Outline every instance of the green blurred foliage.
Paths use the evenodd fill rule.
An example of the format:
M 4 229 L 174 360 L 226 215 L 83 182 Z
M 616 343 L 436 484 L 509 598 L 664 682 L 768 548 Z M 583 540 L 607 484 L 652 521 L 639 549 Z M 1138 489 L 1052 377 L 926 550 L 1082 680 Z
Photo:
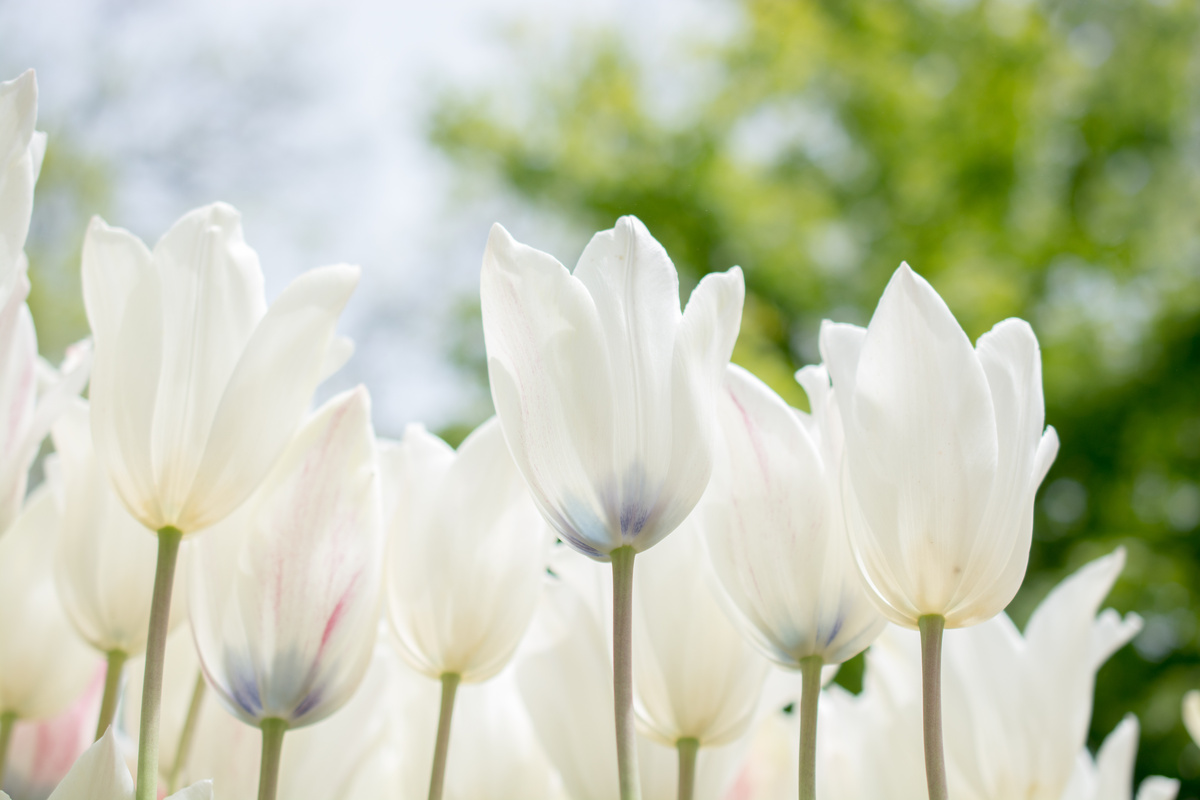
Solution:
M 1082 563 L 1123 544 L 1129 564 L 1109 602 L 1146 618 L 1145 632 L 1100 672 L 1090 744 L 1094 746 L 1130 711 L 1143 723 L 1137 774 L 1182 775 L 1184 798 L 1200 794 L 1200 750 L 1188 742 L 1179 719 L 1182 692 L 1200 684 L 1200 535 L 1200 91 L 1200 5 L 1189 0 L 743 0 L 740 27 L 727 40 L 694 48 L 716 77 L 685 111 L 665 112 L 647 71 L 615 35 L 579 33 L 566 61 L 530 72 L 527 107 L 498 95 L 448 96 L 434 118 L 432 136 L 470 177 L 496 181 L 534 205 L 591 230 L 606 228 L 622 213 L 639 216 L 673 256 L 689 287 L 705 272 L 742 265 L 750 294 L 735 357 L 797 405 L 806 403 L 790 376 L 797 367 L 820 359 L 815 344 L 820 318 L 865 323 L 894 268 L 905 259 L 934 284 L 973 338 L 1009 315 L 1031 319 L 1043 346 L 1047 420 L 1059 429 L 1063 449 L 1040 494 L 1029 577 L 1009 611 L 1020 625 L 1054 583 Z
M 90 335 L 82 299 L 80 260 L 84 232 L 91 214 L 105 214 L 111 203 L 113 181 L 108 168 L 102 161 L 79 150 L 65 134 L 51 132 L 36 188 L 34 210 L 26 251 L 30 264 L 31 289 L 28 303 L 36 321 L 40 353 L 57 365 L 67 346 Z

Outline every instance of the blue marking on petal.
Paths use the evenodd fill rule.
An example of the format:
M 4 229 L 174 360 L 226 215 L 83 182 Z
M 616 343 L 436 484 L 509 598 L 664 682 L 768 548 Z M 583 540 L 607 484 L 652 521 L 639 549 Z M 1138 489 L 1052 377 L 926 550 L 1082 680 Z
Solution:
M 231 659 L 227 664 L 227 669 L 231 679 L 230 692 L 234 701 L 251 717 L 257 718 L 261 716 L 263 708 L 256 677 L 253 670 L 245 670 L 238 667 Z
M 322 693 L 319 688 L 313 688 L 296 707 L 292 716 L 293 721 L 297 720 L 305 715 L 315 707 L 323 698 Z

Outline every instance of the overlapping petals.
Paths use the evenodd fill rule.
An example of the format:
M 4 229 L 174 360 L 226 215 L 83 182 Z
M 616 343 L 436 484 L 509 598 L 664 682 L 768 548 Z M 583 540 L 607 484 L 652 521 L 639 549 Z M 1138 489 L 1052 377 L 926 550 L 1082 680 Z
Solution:
M 1057 452 L 1058 440 L 1053 428 L 1044 429 L 1039 345 L 1028 323 L 1014 318 L 1000 323 L 973 347 L 937 292 L 904 264 L 889 283 L 868 328 L 825 322 L 821 332 L 821 353 L 832 376 L 845 429 L 843 495 L 851 541 L 860 566 L 885 616 L 898 624 L 915 627 L 921 615 L 943 615 L 949 628 L 972 625 L 994 616 L 1011 601 L 1024 576 L 1031 541 L 1034 494 Z
M 677 272 L 664 250 L 635 217 L 622 217 L 614 229 L 594 235 L 573 274 L 551 256 L 516 242 L 500 225 L 494 226 L 485 252 L 481 280 L 481 303 L 493 400 L 514 460 L 529 484 L 539 508 L 563 539 L 587 555 L 604 560 L 613 549 L 628 545 L 641 552 L 671 532 L 692 510 L 710 478 L 715 394 L 738 332 L 744 289 L 740 269 L 706 276 L 694 291 L 685 311 L 679 309 Z
M 395 509 L 390 525 L 388 592 L 390 613 L 405 658 L 413 668 L 433 678 L 452 672 L 467 682 L 482 681 L 496 674 L 509 661 L 533 615 L 542 586 L 548 549 L 553 537 L 533 503 L 509 453 L 499 423 L 494 419 L 486 422 L 464 441 L 457 453 L 421 426 L 409 426 L 402 443 L 384 449 L 385 480 Z
M 211 533 L 197 540 L 193 553 L 191 621 L 205 674 L 229 710 L 253 726 L 273 717 L 294 728 L 319 721 L 345 703 L 359 683 L 370 661 L 380 608 L 383 542 L 377 461 L 367 394 L 361 387 L 331 399 L 301 428 L 248 506 Z
M 130 512 L 152 531 L 171 526 L 187 534 L 219 522 L 241 504 L 265 476 L 305 416 L 315 385 L 327 373 L 327 359 L 343 356 L 344 343 L 333 339 L 335 323 L 357 282 L 358 268 L 342 265 L 312 270 L 291 283 L 268 309 L 257 255 L 244 243 L 239 213 L 225 204 L 215 204 L 188 213 L 167 232 L 151 252 L 133 235 L 94 218 L 85 239 L 83 258 L 84 301 L 96 343 L 96 367 L 91 386 L 92 424 L 97 454 Z

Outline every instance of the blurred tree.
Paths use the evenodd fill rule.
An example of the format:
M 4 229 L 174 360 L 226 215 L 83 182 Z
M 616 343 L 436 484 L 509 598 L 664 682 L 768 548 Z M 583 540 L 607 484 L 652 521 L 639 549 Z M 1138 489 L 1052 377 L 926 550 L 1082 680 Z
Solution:
M 1143 724 L 1137 772 L 1184 776 L 1184 799 L 1200 791 L 1200 753 L 1182 731 L 1179 709 L 1183 690 L 1200 684 L 1200 535 L 1200 74 L 1200 4 L 1183 0 L 744 0 L 738 30 L 697 55 L 720 76 L 685 112 L 664 113 L 651 76 L 615 35 L 580 34 L 565 62 L 530 76 L 534 100 L 525 107 L 500 97 L 448 96 L 434 118 L 432 136 L 468 175 L 486 175 L 536 205 L 595 231 L 626 212 L 640 216 L 672 255 L 687 281 L 736 263 L 745 267 L 750 295 L 735 357 L 799 406 L 806 402 L 790 375 L 798 366 L 820 359 L 814 343 L 822 316 L 864 324 L 892 270 L 904 259 L 931 280 L 973 338 L 1007 315 L 1031 319 L 1043 345 L 1048 422 L 1058 426 L 1064 446 L 1039 499 L 1029 578 L 1009 612 L 1022 625 L 1035 604 L 1066 572 L 1121 543 L 1129 549 L 1129 565 L 1110 602 L 1146 617 L 1145 631 L 1100 673 L 1091 737 L 1094 746 L 1128 711 L 1137 713 Z

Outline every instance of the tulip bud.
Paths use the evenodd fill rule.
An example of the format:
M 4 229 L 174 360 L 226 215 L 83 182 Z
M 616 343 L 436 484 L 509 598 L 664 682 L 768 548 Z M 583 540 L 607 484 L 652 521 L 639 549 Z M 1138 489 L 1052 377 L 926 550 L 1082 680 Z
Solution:
M 98 457 L 129 512 L 151 531 L 170 527 L 187 534 L 215 524 L 236 509 L 260 483 L 304 418 L 315 386 L 327 371 L 326 360 L 331 348 L 344 357 L 344 346 L 333 338 L 334 325 L 358 280 L 358 268 L 341 265 L 310 271 L 291 283 L 268 310 L 257 254 L 244 243 L 239 213 L 228 205 L 216 204 L 187 213 L 165 234 L 152 252 L 135 236 L 95 218 L 87 229 L 82 258 L 84 301 L 96 345 L 96 362 L 90 389 L 92 428 Z
M 494 226 L 485 252 L 481 280 L 481 304 L 492 396 L 506 440 L 538 506 L 559 536 L 585 555 L 605 561 L 614 549 L 629 546 L 640 553 L 670 533 L 691 511 L 706 487 L 711 473 L 715 394 L 738 332 L 744 289 L 740 268 L 705 277 L 695 289 L 684 313 L 680 313 L 678 275 L 666 252 L 635 217 L 621 217 L 614 229 L 596 234 L 583 253 L 573 274 L 549 255 L 516 242 L 500 225 Z
M 845 433 L 843 494 L 851 542 L 859 565 L 885 617 L 898 624 L 916 628 L 921 617 L 943 617 L 947 628 L 973 625 L 995 616 L 1011 601 L 1024 577 L 1031 543 L 1034 495 L 1057 453 L 1058 441 L 1053 428 L 1044 428 L 1040 351 L 1031 327 L 1020 319 L 1006 319 L 980 338 L 975 349 L 934 288 L 904 264 L 893 275 L 867 328 L 826 322 L 821 329 L 821 353 L 832 376 Z
M 290 729 L 314 723 L 340 708 L 354 692 L 370 661 L 378 619 L 383 545 L 377 462 L 367 392 L 361 387 L 329 400 L 303 426 L 247 506 L 210 534 L 197 539 L 193 553 L 191 619 L 203 670 L 225 706 L 243 721 L 256 726 L 269 719 L 282 720 Z

